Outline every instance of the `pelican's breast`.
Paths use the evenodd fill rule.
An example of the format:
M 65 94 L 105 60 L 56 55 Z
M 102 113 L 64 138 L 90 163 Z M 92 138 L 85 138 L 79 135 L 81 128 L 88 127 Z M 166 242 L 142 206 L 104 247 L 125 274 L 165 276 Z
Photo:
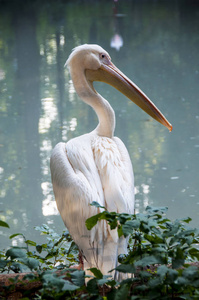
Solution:
M 134 194 L 132 186 L 132 177 L 129 173 L 129 168 L 127 168 L 126 164 L 118 145 L 114 140 L 110 138 L 97 136 L 93 140 L 91 145 L 96 166 L 101 180 L 106 206 L 109 211 L 115 211 L 120 213 L 124 212 L 129 213 L 133 213 L 134 198 Z

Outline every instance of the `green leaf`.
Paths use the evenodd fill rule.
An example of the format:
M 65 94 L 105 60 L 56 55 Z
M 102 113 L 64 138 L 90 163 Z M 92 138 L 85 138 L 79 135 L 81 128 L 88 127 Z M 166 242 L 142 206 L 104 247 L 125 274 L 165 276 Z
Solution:
M 126 221 L 131 219 L 132 217 L 132 215 L 125 213 L 120 213 L 122 214 L 118 214 L 118 219 L 120 223 L 120 224 L 124 224 Z
M 36 242 L 30 240 L 26 240 L 25 243 L 31 246 L 36 246 Z
M 158 287 L 161 283 L 161 280 L 158 276 L 157 278 L 153 278 L 149 280 L 148 285 L 149 283 L 150 288 L 154 289 Z
M 8 262 L 9 261 L 3 260 L 0 259 L 0 269 L 1 269 L 5 268 Z
M 29 273 L 23 277 L 23 280 L 28 280 L 28 281 L 36 279 L 38 279 L 38 277 L 37 273 Z
M 6 253 L 7 258 L 8 257 L 11 257 L 11 259 L 18 258 L 22 258 L 26 257 L 26 254 L 22 249 L 18 248 L 10 248 L 12 249 L 8 249 Z
M 189 266 L 188 268 L 184 269 L 182 275 L 187 278 L 191 280 L 195 279 L 194 278 L 194 277 L 198 277 L 199 275 L 199 271 L 197 267 L 195 266 Z
M 37 268 L 39 265 L 39 261 L 37 259 L 33 258 L 28 258 L 27 261 L 26 265 L 32 270 L 37 269 Z
M 12 265 L 10 266 L 11 270 L 15 272 L 15 273 L 19 273 L 23 271 L 22 268 L 22 264 L 18 262 L 14 262 L 16 261 L 12 262 Z M 14 279 L 17 280 L 17 279 L 18 278 Z
M 178 247 L 175 252 L 175 256 L 176 257 L 172 258 L 172 268 L 179 268 L 183 266 L 185 259 L 185 254 L 183 250 L 179 247 Z
M 113 288 L 113 287 L 117 285 L 117 283 L 114 279 L 110 279 L 112 280 L 109 280 L 106 284 L 111 287 Z
M 94 278 L 90 280 L 89 280 L 87 284 L 87 290 L 90 294 L 95 295 L 99 294 L 98 293 L 98 289 L 97 280 L 98 279 Z
M 190 223 L 188 222 L 192 221 L 192 218 L 188 217 L 181 219 L 182 222 Z
M 152 254 L 154 254 L 159 255 L 157 254 L 161 255 L 165 253 L 166 254 L 167 253 L 167 249 L 164 248 L 166 247 L 164 247 L 160 244 L 161 245 L 157 244 L 160 246 L 154 246 L 156 247 L 153 246 L 152 250 L 151 248 L 152 252 L 151 250 Z
M 161 259 L 158 257 L 152 255 L 148 255 L 150 256 L 147 256 L 138 261 L 135 262 L 135 266 L 139 266 L 144 267 L 148 265 L 159 264 L 161 264 Z
M 77 286 L 68 281 L 66 281 L 65 280 L 64 285 L 62 288 L 63 291 L 73 291 L 79 289 L 79 286 Z
M 78 252 L 79 254 L 79 250 L 78 247 L 73 240 L 70 245 L 70 247 L 67 252 L 67 256 L 68 255 L 71 253 Z
M 93 216 L 87 219 L 85 223 L 88 230 L 90 230 L 95 226 L 102 215 L 104 213 L 100 213 L 98 214 Z
M 146 207 L 146 211 L 147 211 L 151 213 L 155 213 L 160 212 L 165 213 L 168 209 L 168 207 L 153 207 L 148 206 Z
M 180 268 L 184 265 L 185 259 L 181 258 L 174 258 L 176 259 L 172 259 L 172 268 L 176 269 L 179 268 Z
M 195 248 L 192 248 L 188 250 L 189 254 L 192 258 L 197 258 L 198 262 L 199 260 L 199 250 Z
M 49 289 L 49 285 L 51 288 L 51 286 L 55 288 L 56 290 L 56 292 L 60 292 L 64 286 L 65 282 L 66 281 L 61 278 L 59 278 L 55 272 L 49 271 L 48 271 L 44 273 L 43 272 L 42 277 L 44 288 L 46 285 Z
M 148 271 L 139 271 L 139 275 L 143 280 L 147 280 L 155 274 L 152 275 L 152 273 L 149 269 Z
M 123 236 L 123 232 L 122 227 L 120 224 L 117 229 L 119 239 L 121 236 Z
M 5 221 L 0 220 L 0 226 L 3 227 L 10 228 L 8 224 L 9 223 L 3 222 Z
M 157 222 L 160 224 L 163 224 L 167 222 L 169 222 L 171 221 L 167 218 L 163 218 Z M 165 228 L 165 227 L 164 226 L 164 228 Z
M 121 287 L 116 293 L 114 300 L 119 300 L 123 299 L 121 300 L 126 300 L 128 296 L 129 290 L 128 286 L 125 284 L 121 286 Z
M 104 275 L 102 279 L 98 279 L 97 282 L 99 286 L 106 284 L 110 285 L 115 284 L 116 284 L 115 280 L 113 284 L 113 282 L 112 277 L 108 275 Z
M 84 285 L 85 277 L 85 272 L 81 270 L 77 270 L 73 272 L 72 271 L 71 276 L 72 281 L 76 286 L 80 286 L 79 287 Z
M 167 281 L 170 283 L 172 283 L 177 279 L 178 275 L 178 271 L 177 271 L 173 269 L 171 269 L 169 267 L 167 274 Z
M 11 239 L 17 236 L 22 236 L 24 239 L 24 235 L 21 233 L 17 233 L 12 235 L 9 237 Z
M 41 253 L 43 248 L 42 245 L 36 245 L 36 249 L 38 253 Z
M 118 266 L 117 265 L 116 270 L 123 273 L 135 273 L 135 267 L 131 266 L 133 265 L 128 264 L 124 265 L 126 264 L 122 264 Z
M 106 211 L 106 208 L 105 207 L 100 205 L 98 202 L 94 201 L 89 205 L 93 206 L 105 209 Z
M 102 279 L 103 277 L 103 275 L 99 269 L 95 268 L 90 268 L 89 270 L 92 272 L 97 279 Z
M 127 236 L 133 233 L 134 230 L 139 228 L 140 224 L 140 221 L 136 219 L 134 220 L 130 220 L 125 223 L 122 227 L 122 230 L 124 234 L 124 236 Z
M 141 231 L 145 233 L 149 233 L 150 231 L 150 225 L 149 227 L 148 223 L 144 222 L 141 222 L 140 229 Z
M 118 223 L 116 218 L 114 218 L 111 222 L 109 219 L 109 223 L 111 230 L 115 229 L 117 227 Z
M 152 234 L 153 235 L 149 234 L 145 234 L 144 237 L 144 238 L 150 242 L 150 243 L 155 244 L 160 244 L 164 243 L 164 240 L 160 237 L 156 235 Z
M 157 270 L 157 275 L 159 275 L 161 279 L 165 279 L 164 278 L 166 275 L 169 269 L 167 266 L 163 265 L 162 265 L 158 267 Z
M 177 282 L 180 286 L 187 285 L 189 284 L 189 280 L 185 279 L 187 278 L 182 277 L 178 277 Z M 187 299 L 186 297 L 185 299 Z

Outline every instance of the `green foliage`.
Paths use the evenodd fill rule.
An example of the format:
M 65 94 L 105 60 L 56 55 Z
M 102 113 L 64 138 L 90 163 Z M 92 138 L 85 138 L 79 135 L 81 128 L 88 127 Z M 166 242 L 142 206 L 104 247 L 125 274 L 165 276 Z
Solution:
M 1 272 L 21 272 L 25 270 L 36 271 L 35 273 L 29 273 L 25 278 L 29 280 L 38 280 L 42 283 L 42 287 L 37 293 L 38 299 L 121 299 L 184 299 L 198 299 L 199 295 L 199 269 L 194 264 L 198 261 L 199 255 L 198 245 L 199 241 L 199 230 L 189 227 L 190 218 L 172 221 L 165 217 L 167 208 L 157 208 L 147 207 L 145 213 L 133 215 L 110 212 L 101 207 L 104 211 L 86 220 L 86 225 L 89 230 L 96 226 L 98 221 L 102 220 L 106 220 L 112 229 L 116 229 L 119 236 L 130 236 L 129 255 L 121 255 L 118 259 L 120 264 L 116 268 L 117 271 L 129 274 L 129 278 L 119 283 L 112 279 L 111 276 L 103 275 L 100 270 L 91 267 L 90 271 L 94 274 L 89 279 L 83 271 L 67 268 L 77 261 L 78 250 L 67 231 L 60 236 L 46 225 L 34 228 L 47 236 L 47 243 L 40 245 L 30 240 L 26 239 L 24 235 L 18 234 L 14 234 L 9 238 L 13 238 L 19 235 L 23 236 L 25 247 L 12 247 L 0 255 L 0 268 Z M 100 207 L 95 201 L 92 205 Z M 87 285 L 84 284 L 87 277 Z
M 1 227 L 5 227 L 9 228 L 9 225 L 5 222 L 1 220 L 0 221 L 0 225 Z
M 35 227 L 35 230 L 40 231 L 41 234 L 47 236 L 47 242 L 41 245 L 37 243 L 26 238 L 23 234 L 19 233 L 14 234 L 10 236 L 10 240 L 18 236 L 22 236 L 25 246 L 21 247 L 12 247 L 5 252 L 0 254 L 0 271 L 3 273 L 12 271 L 16 273 L 21 272 L 33 270 L 38 271 L 51 269 L 60 270 L 70 266 L 78 262 L 78 249 L 67 231 L 60 235 L 46 225 L 44 225 Z
M 103 219 L 107 221 L 112 229 L 117 229 L 119 237 L 123 235 L 126 237 L 130 235 L 133 242 L 130 246 L 128 255 L 119 260 L 121 264 L 116 269 L 121 272 L 134 274 L 134 278 L 130 279 L 131 285 L 134 286 L 133 294 L 138 294 L 135 299 L 150 299 L 156 299 L 164 296 L 164 299 L 170 299 L 171 297 L 179 297 L 185 293 L 187 297 L 198 297 L 199 289 L 199 273 L 198 268 L 189 264 L 198 261 L 199 257 L 198 242 L 199 244 L 199 231 L 192 228 L 188 225 L 191 219 L 187 218 L 171 222 L 165 215 L 167 207 L 157 208 L 147 207 L 145 214 L 130 215 L 104 211 L 90 218 L 85 222 L 88 229 L 94 228 L 98 221 Z M 151 268 L 155 268 L 155 271 L 151 271 Z

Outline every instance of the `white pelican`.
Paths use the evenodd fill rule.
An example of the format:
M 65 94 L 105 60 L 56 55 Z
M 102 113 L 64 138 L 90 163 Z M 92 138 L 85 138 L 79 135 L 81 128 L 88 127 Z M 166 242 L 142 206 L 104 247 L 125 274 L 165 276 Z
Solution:
M 105 221 L 101 221 L 90 231 L 87 230 L 85 224 L 86 219 L 100 212 L 100 209 L 90 205 L 93 201 L 97 201 L 101 206 L 105 206 L 108 211 L 115 211 L 121 213 L 134 213 L 134 180 L 133 171 L 129 155 L 122 141 L 118 138 L 114 137 L 115 121 L 115 114 L 110 104 L 101 95 L 97 93 L 93 86 L 93 81 L 103 81 L 111 85 L 117 89 L 139 106 L 151 116 L 172 131 L 172 126 L 144 93 L 113 64 L 109 55 L 104 49 L 97 45 L 85 45 L 77 46 L 73 51 L 66 62 L 69 69 L 76 92 L 82 100 L 93 108 L 99 119 L 99 125 L 91 132 L 70 140 L 66 143 L 58 143 L 53 150 L 50 163 L 53 188 L 57 205 L 64 223 L 78 247 L 83 257 L 84 269 L 86 270 L 92 267 L 98 268 L 105 275 L 112 269 L 118 265 L 117 258 L 119 254 L 127 254 L 127 249 L 128 239 L 123 237 L 119 238 L 116 230 L 111 230 Z M 119 272 L 112 272 L 112 276 L 119 281 L 127 277 L 127 275 Z M 86 271 L 88 275 L 90 271 Z

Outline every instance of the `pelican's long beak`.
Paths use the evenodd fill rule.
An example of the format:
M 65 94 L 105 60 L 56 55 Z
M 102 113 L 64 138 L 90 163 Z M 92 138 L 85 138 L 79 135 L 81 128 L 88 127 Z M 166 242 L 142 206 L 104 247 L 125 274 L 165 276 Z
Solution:
M 168 131 L 172 131 L 172 126 L 160 111 L 154 104 L 136 85 L 126 76 L 111 62 L 107 64 L 102 64 L 98 70 L 86 70 L 86 76 L 88 80 L 93 81 L 102 81 L 111 85 L 122 93 L 147 113 L 153 118 L 162 124 L 170 130 Z

